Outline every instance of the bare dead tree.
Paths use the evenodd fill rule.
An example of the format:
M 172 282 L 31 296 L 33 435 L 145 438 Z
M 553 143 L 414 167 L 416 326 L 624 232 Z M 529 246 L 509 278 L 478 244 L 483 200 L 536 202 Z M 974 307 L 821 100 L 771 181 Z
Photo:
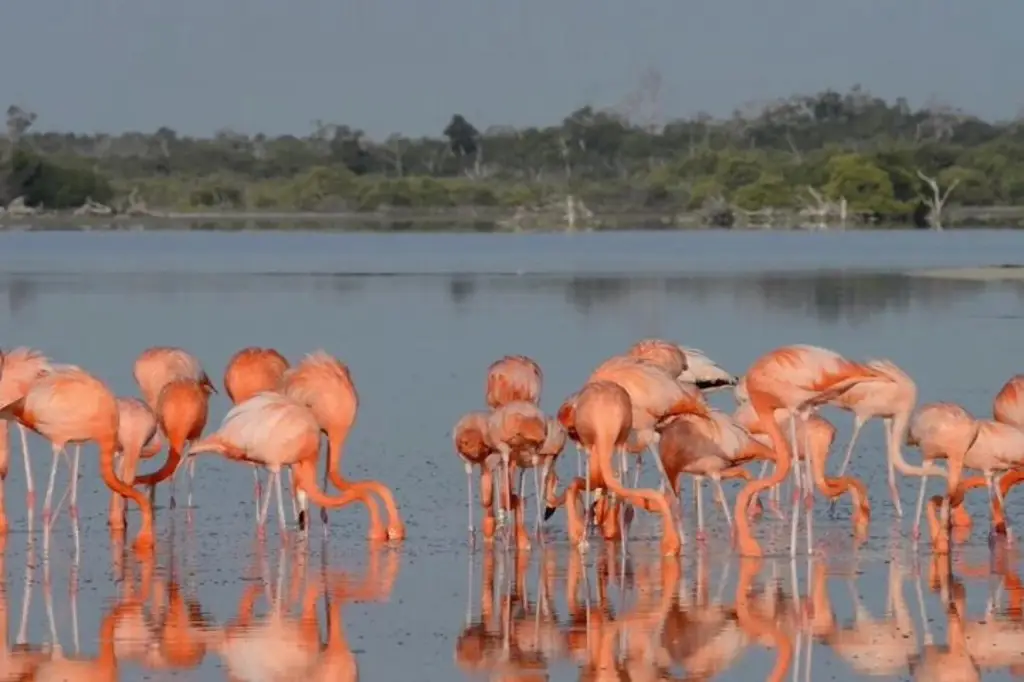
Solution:
M 810 186 L 806 186 L 805 190 L 810 197 L 803 199 L 804 207 L 799 214 L 813 220 L 807 224 L 819 230 L 827 229 L 831 218 L 836 218 L 840 228 L 844 228 L 847 217 L 847 200 L 843 196 L 837 201 L 828 200 L 822 193 Z
M 929 186 L 932 192 L 932 197 L 922 196 L 922 200 L 929 209 L 928 217 L 928 221 L 931 228 L 940 231 L 943 229 L 942 222 L 942 211 L 947 202 L 950 195 L 960 182 L 959 178 L 953 180 L 943 193 L 937 180 L 938 179 L 925 175 L 919 168 L 916 172 L 919 178 Z
M 373 149 L 377 154 L 385 158 L 393 168 L 397 177 L 404 177 L 404 158 L 408 149 L 408 142 L 400 133 L 394 133 L 387 138 L 382 145 L 376 145 Z

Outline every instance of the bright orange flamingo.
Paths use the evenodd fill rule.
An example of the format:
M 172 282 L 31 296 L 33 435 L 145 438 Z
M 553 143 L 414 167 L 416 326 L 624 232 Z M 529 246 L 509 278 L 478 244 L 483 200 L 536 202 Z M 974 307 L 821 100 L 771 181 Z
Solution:
M 117 401 L 119 420 L 118 441 L 121 447 L 121 459 L 117 473 L 118 478 L 128 485 L 134 485 L 136 469 L 140 459 L 148 459 L 159 453 L 163 445 L 158 428 L 157 418 L 149 407 L 140 399 L 119 397 Z M 123 531 L 126 525 L 123 497 L 115 492 L 111 498 L 108 515 L 108 524 L 113 529 Z
M 944 459 L 948 460 L 947 487 L 947 501 L 960 482 L 968 451 L 978 436 L 979 424 L 964 408 L 951 403 L 930 403 L 921 407 L 913 417 L 906 439 L 907 445 L 918 447 L 925 462 Z M 926 486 L 926 476 L 922 478 L 912 534 L 915 539 L 920 538 L 920 519 L 923 509 Z
M 480 471 L 480 501 L 484 511 L 482 532 L 485 539 L 493 537 L 496 524 L 493 509 L 493 485 L 490 471 L 500 458 L 499 454 L 491 447 L 487 440 L 487 425 L 489 414 L 481 410 L 465 414 L 456 424 L 453 430 L 453 441 L 456 452 L 464 463 L 467 480 L 467 494 L 468 526 L 471 541 L 475 531 L 473 520 L 473 467 L 478 467 Z
M 208 393 L 218 393 L 198 359 L 183 349 L 175 347 L 156 346 L 144 350 L 136 360 L 133 369 L 133 374 L 145 401 L 155 413 L 159 414 L 158 404 L 161 393 L 166 385 L 178 379 L 190 379 L 196 382 Z M 192 489 L 194 474 L 194 462 L 190 461 L 187 470 L 189 493 Z
M 12 421 L 18 424 L 26 476 L 26 505 L 28 513 L 28 531 L 32 533 L 35 505 L 35 491 L 28 446 L 26 428 L 18 421 L 18 417 L 14 408 L 36 380 L 68 366 L 55 364 L 39 350 L 25 347 L 17 347 L 5 354 L 0 354 L 0 420 L 7 422 Z M 44 516 L 48 516 L 49 508 L 44 510 Z M 77 465 L 72 462 L 72 468 L 77 471 Z M 5 436 L 3 447 L 7 448 Z M 79 451 L 76 447 L 76 458 Z
M 338 508 L 364 498 L 366 483 L 357 483 L 339 497 L 329 496 L 318 487 L 316 481 L 316 465 L 319 454 L 320 426 L 315 416 L 305 405 L 285 395 L 269 392 L 259 394 L 229 411 L 217 432 L 193 444 L 187 454 L 218 453 L 231 459 L 261 465 L 269 470 L 275 491 L 268 489 L 258 520 L 260 530 L 264 527 L 271 492 L 277 491 L 279 523 L 284 527 L 283 504 L 279 474 L 282 467 L 289 466 L 293 467 L 296 486 L 307 494 L 310 500 L 321 506 Z M 385 530 L 375 507 L 371 507 L 369 539 L 402 539 L 406 533 L 403 525 L 391 525 Z
M 155 412 L 161 429 L 168 439 L 168 458 L 157 471 L 136 477 L 135 484 L 149 486 L 151 500 L 156 485 L 170 477 L 171 487 L 169 504 L 171 509 L 176 507 L 174 481 L 188 443 L 196 442 L 201 437 L 208 418 L 208 389 L 195 380 L 188 378 L 178 378 L 167 383 L 160 392 Z M 187 504 L 191 509 L 192 503 L 192 485 L 190 476 Z
M 867 421 L 873 418 L 882 418 L 884 426 L 889 488 L 898 518 L 903 517 L 903 512 L 895 476 L 897 469 L 904 475 L 926 477 L 933 471 L 926 467 L 914 467 L 907 463 L 902 454 L 901 450 L 917 398 L 916 384 L 909 375 L 888 360 L 870 360 L 866 364 L 878 373 L 878 378 L 863 382 L 838 396 L 831 404 L 854 413 L 853 433 L 838 474 L 839 478 L 843 476 L 850 461 L 854 446 L 861 429 Z
M 794 345 L 776 349 L 756 360 L 748 371 L 737 394 L 745 394 L 763 426 L 769 433 L 777 459 L 775 470 L 769 478 L 752 481 L 737 496 L 735 520 L 738 550 L 744 556 L 761 556 L 761 548 L 751 532 L 746 511 L 756 493 L 772 487 L 783 481 L 793 465 L 793 453 L 798 451 L 796 422 L 804 420 L 817 405 L 826 403 L 862 381 L 878 378 L 878 372 L 868 366 L 853 362 L 830 350 L 808 345 Z M 775 417 L 778 408 L 788 411 L 790 426 L 790 443 L 782 434 Z M 799 516 L 794 506 L 792 522 L 790 554 L 795 556 L 797 547 L 796 539 Z M 811 539 L 811 508 L 807 508 L 808 552 Z M 801 481 L 798 473 L 794 481 Z
M 371 495 L 376 494 L 383 502 L 389 516 L 388 525 L 393 530 L 404 529 L 394 498 L 389 488 L 377 481 L 351 482 L 341 475 L 341 459 L 345 443 L 354 424 L 359 404 L 358 395 L 347 366 L 321 349 L 309 354 L 298 364 L 286 372 L 282 380 L 281 392 L 311 409 L 328 440 L 328 461 L 325 468 L 324 487 L 328 477 L 338 490 L 344 492 L 351 489 L 368 508 L 371 515 L 376 514 L 376 503 Z M 327 511 L 322 509 L 320 518 L 327 523 Z M 305 507 L 305 500 L 298 494 L 301 509 Z
M 591 381 L 586 384 L 578 394 L 575 402 L 573 428 L 578 435 L 583 446 L 595 461 L 590 463 L 598 466 L 609 491 L 628 503 L 645 507 L 649 505 L 661 512 L 664 523 L 661 550 L 664 555 L 673 555 L 679 552 L 681 545 L 680 536 L 675 526 L 671 509 L 666 496 L 653 490 L 625 489 L 613 473 L 612 458 L 616 449 L 624 447 L 634 427 L 633 416 L 636 412 L 626 389 L 613 381 Z M 675 413 L 681 414 L 686 413 L 681 410 Z
M 100 472 L 104 481 L 111 489 L 139 505 L 142 517 L 141 526 L 135 541 L 136 548 L 142 550 L 151 548 L 153 544 L 153 523 L 151 506 L 143 495 L 117 478 L 114 469 L 114 458 L 118 445 L 119 414 L 115 397 L 101 381 L 79 369 L 67 369 L 37 380 L 17 406 L 19 422 L 51 441 L 54 454 L 54 460 L 46 497 L 48 506 L 52 498 L 56 458 L 67 444 L 95 441 L 99 448 Z M 44 541 L 48 548 L 49 536 L 49 525 L 46 518 Z
M 234 406 L 261 392 L 277 390 L 285 373 L 290 366 L 286 358 L 274 349 L 257 347 L 246 347 L 236 352 L 228 361 L 223 378 L 225 391 Z M 262 497 L 258 467 L 253 467 L 254 495 L 257 505 Z M 297 513 L 300 528 L 304 528 L 305 516 L 304 510 Z

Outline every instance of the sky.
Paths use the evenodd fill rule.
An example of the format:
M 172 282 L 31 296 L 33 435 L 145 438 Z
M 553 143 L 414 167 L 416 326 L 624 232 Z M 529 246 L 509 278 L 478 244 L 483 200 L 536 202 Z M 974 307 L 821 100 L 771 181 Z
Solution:
M 987 118 L 1012 118 L 1024 107 L 1024 42 L 1018 35 L 1024 20 L 1023 0 L 509 0 L 4 0 L 0 31 L 0 105 L 17 104 L 38 113 L 37 129 L 88 132 L 153 131 L 164 124 L 188 135 L 208 135 L 223 127 L 249 133 L 307 134 L 316 120 L 352 125 L 379 139 L 391 133 L 438 136 L 453 113 L 461 113 L 481 130 L 493 125 L 549 125 L 587 103 L 600 107 L 620 105 L 652 69 L 661 75 L 657 107 L 634 112 L 644 118 L 666 120 L 705 111 L 722 117 L 749 103 L 830 88 L 844 90 L 856 83 L 887 99 L 905 95 L 915 107 L 935 99 Z

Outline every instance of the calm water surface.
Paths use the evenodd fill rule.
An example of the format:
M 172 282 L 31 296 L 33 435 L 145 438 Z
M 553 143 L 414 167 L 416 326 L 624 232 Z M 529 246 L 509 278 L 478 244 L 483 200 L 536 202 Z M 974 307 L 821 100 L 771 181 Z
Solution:
M 969 501 L 979 528 L 955 552 L 951 565 L 933 564 L 926 545 L 916 552 L 887 501 L 880 426 L 872 422 L 862 435 L 852 470 L 868 484 L 874 508 L 870 540 L 854 550 L 845 502 L 832 519 L 819 502 L 816 533 L 823 554 L 813 561 L 776 557 L 745 565 L 730 555 L 721 514 L 708 513 L 714 531 L 706 549 L 670 563 L 656 557 L 653 522 L 640 518 L 627 560 L 597 540 L 583 560 L 565 544 L 563 514 L 552 517 L 549 540 L 526 556 L 470 549 L 466 540 L 465 479 L 450 443 L 450 427 L 463 412 L 481 407 L 484 371 L 502 353 L 528 353 L 545 367 L 544 408 L 553 411 L 597 363 L 643 336 L 662 335 L 702 349 L 737 374 L 763 351 L 794 341 L 829 346 L 853 357 L 889 357 L 916 378 L 922 402 L 953 399 L 979 415 L 988 413 L 994 392 L 1020 365 L 1024 284 L 930 279 L 899 274 L 909 268 L 1000 264 L 1024 251 L 1024 236 L 1011 232 L 944 233 L 536 235 L 532 236 L 0 233 L 0 344 L 39 346 L 55 358 L 87 367 L 123 395 L 137 394 L 131 374 L 133 359 L 149 345 L 180 345 L 194 352 L 217 379 L 231 353 L 246 345 L 273 346 L 292 359 L 321 346 L 350 364 L 360 395 L 361 409 L 343 460 L 347 475 L 381 479 L 395 490 L 410 536 L 400 549 L 369 547 L 361 510 L 333 512 L 326 540 L 316 513 L 308 540 L 282 547 L 272 518 L 266 548 L 255 542 L 251 473 L 213 458 L 198 461 L 194 510 L 166 509 L 166 491 L 159 491 L 158 548 L 153 566 L 122 559 L 105 531 L 106 490 L 97 476 L 94 449 L 86 448 L 80 485 L 81 557 L 76 564 L 68 516 L 60 517 L 49 562 L 41 561 L 39 535 L 30 543 L 24 509 L 24 470 L 15 440 L 5 500 L 12 526 L 4 552 L 6 587 L 1 604 L 8 648 L 59 646 L 63 656 L 93 657 L 113 649 L 121 679 L 276 680 L 268 669 L 320 648 L 321 679 L 383 680 L 514 679 L 545 680 L 610 679 L 594 666 L 619 666 L 623 679 L 673 679 L 719 671 L 715 679 L 759 682 L 785 651 L 793 653 L 785 679 L 865 680 L 873 672 L 895 679 L 929 679 L 928 665 L 946 665 L 948 625 L 966 621 L 967 648 L 987 680 L 1010 679 L 1010 666 L 1024 663 L 1024 627 L 1003 613 L 1020 599 L 1016 553 L 988 550 L 982 498 Z M 49 446 L 31 438 L 36 486 L 45 490 Z M 757 525 L 768 546 L 777 548 L 784 528 L 767 519 Z M 833 411 L 839 450 L 849 438 L 851 416 Z M 228 410 L 226 398 L 213 397 L 211 429 Z M 912 510 L 917 481 L 901 481 L 904 506 Z M 565 478 L 576 468 L 570 448 L 560 464 Z M 952 612 L 944 606 L 964 595 L 967 604 Z M 742 597 L 749 583 L 758 587 L 748 603 Z M 1024 505 L 1011 495 L 1010 518 Z M 731 408 L 729 396 L 715 396 L 718 407 Z M 996 615 L 985 620 L 990 595 Z

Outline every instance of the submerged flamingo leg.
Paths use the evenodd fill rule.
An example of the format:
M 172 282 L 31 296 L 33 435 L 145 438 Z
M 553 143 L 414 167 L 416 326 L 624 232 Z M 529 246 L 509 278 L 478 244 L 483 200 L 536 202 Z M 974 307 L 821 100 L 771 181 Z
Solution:
M 33 532 L 34 521 L 35 491 L 27 439 L 27 430 L 22 424 L 18 423 L 18 426 L 22 449 L 24 463 L 25 467 L 26 483 L 27 490 L 26 495 L 26 504 L 28 516 L 27 522 L 29 535 L 31 536 Z

